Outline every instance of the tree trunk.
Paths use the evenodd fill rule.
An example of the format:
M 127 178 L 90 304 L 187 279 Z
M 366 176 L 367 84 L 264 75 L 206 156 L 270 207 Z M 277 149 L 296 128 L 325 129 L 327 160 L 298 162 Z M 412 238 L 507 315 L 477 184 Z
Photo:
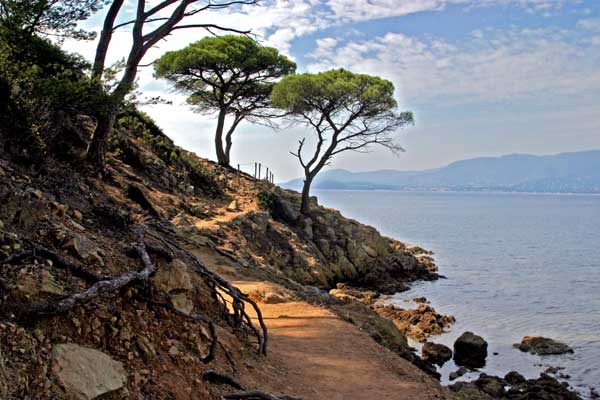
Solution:
M 222 166 L 229 167 L 230 165 L 229 158 L 227 153 L 224 148 L 223 143 L 223 133 L 226 115 L 226 111 L 222 109 L 219 113 L 218 120 L 215 137 L 215 141 L 216 153 L 218 164 Z
M 306 215 L 309 213 L 310 209 L 310 203 L 309 205 L 310 197 L 310 187 L 312 183 L 313 177 L 309 175 L 307 175 L 304 181 L 302 192 L 301 202 L 301 206 L 300 210 L 301 214 Z
M 102 175 L 107 175 L 106 164 L 107 140 L 111 132 L 117 116 L 118 108 L 114 107 L 109 107 L 111 108 L 104 113 L 97 116 L 97 124 L 88 149 L 87 157 L 99 170 Z
M 225 137 L 226 141 L 225 154 L 228 164 L 230 163 L 231 159 L 230 155 L 232 146 L 232 136 L 235 130 L 243 118 L 244 117 L 240 116 L 236 115 L 234 120 Z

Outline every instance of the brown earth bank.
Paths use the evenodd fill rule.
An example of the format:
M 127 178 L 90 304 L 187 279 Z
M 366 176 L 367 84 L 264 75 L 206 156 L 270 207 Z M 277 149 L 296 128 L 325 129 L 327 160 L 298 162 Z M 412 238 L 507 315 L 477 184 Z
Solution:
M 381 295 L 405 290 L 411 281 L 438 279 L 436 265 L 426 252 L 380 235 L 375 229 L 343 217 L 339 212 L 316 205 L 315 198 L 310 216 L 299 215 L 299 194 L 214 165 L 176 147 L 161 132 L 117 132 L 108 163 L 110 178 L 98 178 L 83 166 L 45 158 L 33 164 L 0 152 L 0 399 L 196 399 L 217 398 L 452 399 L 463 394 L 440 386 L 432 363 L 423 361 L 408 344 L 405 333 L 374 304 Z M 444 319 L 424 305 L 418 322 Z

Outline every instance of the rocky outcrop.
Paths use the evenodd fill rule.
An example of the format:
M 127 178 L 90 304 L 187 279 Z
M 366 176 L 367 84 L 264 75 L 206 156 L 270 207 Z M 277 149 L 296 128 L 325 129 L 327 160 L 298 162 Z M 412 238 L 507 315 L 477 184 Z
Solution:
M 545 355 L 555 355 L 560 354 L 573 353 L 573 350 L 567 345 L 561 342 L 556 341 L 552 339 L 536 336 L 525 336 L 519 344 L 513 345 L 523 352 L 528 352 L 532 354 Z
M 300 196 L 296 192 L 274 189 L 272 203 L 266 220 L 262 220 L 261 213 L 247 213 L 228 223 L 226 228 L 233 230 L 241 245 L 236 257 L 255 260 L 261 264 L 267 264 L 274 267 L 296 282 L 325 289 L 335 288 L 337 283 L 345 283 L 353 286 L 388 294 L 407 290 L 407 283 L 420 279 L 429 280 L 438 279 L 437 268 L 430 257 L 419 255 L 400 242 L 383 236 L 374 228 L 344 217 L 337 211 L 313 204 L 310 216 L 299 215 Z
M 123 388 L 127 381 L 127 375 L 121 363 L 113 360 L 108 355 L 96 350 L 79 346 L 74 344 L 61 344 L 55 346 L 53 350 L 52 371 L 59 384 L 63 387 L 68 396 L 80 400 L 91 400 Z
M 393 320 L 398 329 L 414 340 L 421 342 L 425 342 L 428 337 L 441 334 L 445 331 L 455 322 L 455 318 L 451 316 L 442 315 L 436 312 L 434 308 L 425 304 L 421 304 L 415 309 L 402 309 L 390 304 L 382 306 L 375 306 L 375 310 L 384 317 Z
M 425 360 L 441 366 L 452 358 L 452 350 L 448 347 L 442 344 L 435 343 L 431 342 L 426 342 L 422 348 L 422 358 Z
M 488 344 L 483 338 L 470 332 L 466 332 L 457 338 L 454 344 L 454 359 L 457 365 L 473 368 L 480 368 L 484 366 L 486 361 Z
M 509 378 L 509 374 L 504 378 L 481 374 L 477 380 L 470 382 L 459 382 L 450 386 L 450 389 L 454 391 L 459 399 L 479 400 L 500 399 L 523 400 L 535 399 L 536 400 L 577 400 L 581 399 L 578 394 L 568 388 L 568 385 L 560 382 L 550 376 L 543 374 L 537 379 L 526 380 L 521 376 L 517 377 L 514 373 Z
M 157 289 L 168 294 L 173 305 L 177 309 L 185 313 L 190 313 L 193 309 L 193 303 L 188 294 L 193 288 L 191 278 L 186 264 L 180 260 L 176 260 L 159 268 L 156 274 L 152 280 Z

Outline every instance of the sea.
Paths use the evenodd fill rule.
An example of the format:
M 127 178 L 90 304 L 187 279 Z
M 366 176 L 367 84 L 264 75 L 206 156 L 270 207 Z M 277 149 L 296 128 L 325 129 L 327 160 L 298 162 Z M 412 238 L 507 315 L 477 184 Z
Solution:
M 585 398 L 589 398 L 592 387 L 600 392 L 600 195 L 379 191 L 316 191 L 320 204 L 340 210 L 344 215 L 375 227 L 384 235 L 431 250 L 444 278 L 434 282 L 416 282 L 409 291 L 394 295 L 391 301 L 404 308 L 417 307 L 410 300 L 416 296 L 425 296 L 438 313 L 455 315 L 456 323 L 449 332 L 429 340 L 451 346 L 455 339 L 465 331 L 471 331 L 485 338 L 489 344 L 487 364 L 480 372 L 501 376 L 512 370 L 517 370 L 528 378 L 534 378 L 549 367 L 558 367 L 564 379 Z M 574 354 L 541 357 L 521 352 L 512 346 L 528 335 L 539 335 L 565 342 L 573 348 Z M 440 369 L 443 383 L 448 384 L 448 374 L 457 369 L 452 361 Z M 478 377 L 477 372 L 463 376 L 466 380 Z

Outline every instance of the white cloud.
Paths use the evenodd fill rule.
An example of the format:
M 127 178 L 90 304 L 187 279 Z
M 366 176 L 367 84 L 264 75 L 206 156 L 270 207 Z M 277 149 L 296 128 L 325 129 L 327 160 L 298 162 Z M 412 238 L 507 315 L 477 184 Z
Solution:
M 577 22 L 577 26 L 582 29 L 584 29 L 588 31 L 596 32 L 600 32 L 600 17 L 596 18 L 591 18 L 583 19 Z
M 574 39 L 576 32 L 548 29 L 525 29 L 521 30 L 499 31 L 490 30 L 481 31 L 469 40 L 455 43 L 439 39 L 422 39 L 394 33 L 359 42 L 349 42 L 332 50 L 321 46 L 314 52 L 319 54 L 319 60 L 309 66 L 311 72 L 336 67 L 342 67 L 361 72 L 381 75 L 395 82 L 402 104 L 413 105 L 433 104 L 442 105 L 508 101 L 518 98 L 534 98 L 538 96 L 568 95 L 588 90 L 600 90 L 600 53 L 589 40 Z

